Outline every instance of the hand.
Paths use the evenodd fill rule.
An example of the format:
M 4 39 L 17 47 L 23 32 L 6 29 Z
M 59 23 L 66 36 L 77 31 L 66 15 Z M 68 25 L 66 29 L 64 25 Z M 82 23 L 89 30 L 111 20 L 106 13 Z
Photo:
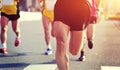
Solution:
M 44 11 L 43 10 L 43 7 L 40 6 L 40 12 Z

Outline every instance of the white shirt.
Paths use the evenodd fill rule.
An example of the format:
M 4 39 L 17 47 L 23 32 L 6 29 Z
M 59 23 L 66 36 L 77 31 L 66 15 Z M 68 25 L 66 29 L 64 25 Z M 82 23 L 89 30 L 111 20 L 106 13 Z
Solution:
M 2 4 L 5 5 L 13 5 L 14 4 L 14 0 L 2 0 Z
M 45 0 L 46 8 L 49 10 L 53 10 L 54 8 L 54 6 L 57 0 Z

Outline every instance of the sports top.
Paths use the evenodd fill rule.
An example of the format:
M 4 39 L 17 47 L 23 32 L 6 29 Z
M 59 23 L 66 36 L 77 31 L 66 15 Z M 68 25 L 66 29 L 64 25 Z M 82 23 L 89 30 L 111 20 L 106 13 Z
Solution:
M 56 2 L 56 0 L 45 0 L 45 4 L 47 9 L 50 10 L 54 10 L 54 6 Z
M 2 0 L 2 8 L 1 12 L 6 13 L 8 15 L 12 15 L 17 14 L 17 12 L 18 6 L 17 8 L 18 2 L 20 0 Z

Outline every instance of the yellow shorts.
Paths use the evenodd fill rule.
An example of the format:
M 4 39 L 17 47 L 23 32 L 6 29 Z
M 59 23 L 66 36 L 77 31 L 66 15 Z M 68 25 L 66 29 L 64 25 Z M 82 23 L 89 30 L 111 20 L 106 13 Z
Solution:
M 54 12 L 46 9 L 45 7 L 42 13 L 45 17 L 46 15 L 52 22 L 54 19 Z

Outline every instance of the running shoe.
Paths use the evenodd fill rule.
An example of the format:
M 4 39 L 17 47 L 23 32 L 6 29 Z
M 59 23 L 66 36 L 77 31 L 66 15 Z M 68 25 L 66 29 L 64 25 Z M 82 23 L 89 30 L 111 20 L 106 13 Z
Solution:
M 46 53 L 45 51 L 45 55 L 51 55 L 52 53 L 52 49 L 47 48 Z
M 85 58 L 84 51 L 81 51 L 81 54 L 78 60 L 81 61 L 85 61 Z
M 0 48 L 0 53 L 7 54 L 8 52 L 9 51 L 5 48 Z
M 85 55 L 84 55 L 78 58 L 80 59 L 77 60 L 81 61 L 85 61 Z
M 93 47 L 93 41 L 92 40 L 88 40 L 88 45 L 89 49 L 92 49 Z
M 15 47 L 18 47 L 21 43 L 21 36 L 20 38 L 16 38 L 15 40 L 15 44 L 14 42 Z

